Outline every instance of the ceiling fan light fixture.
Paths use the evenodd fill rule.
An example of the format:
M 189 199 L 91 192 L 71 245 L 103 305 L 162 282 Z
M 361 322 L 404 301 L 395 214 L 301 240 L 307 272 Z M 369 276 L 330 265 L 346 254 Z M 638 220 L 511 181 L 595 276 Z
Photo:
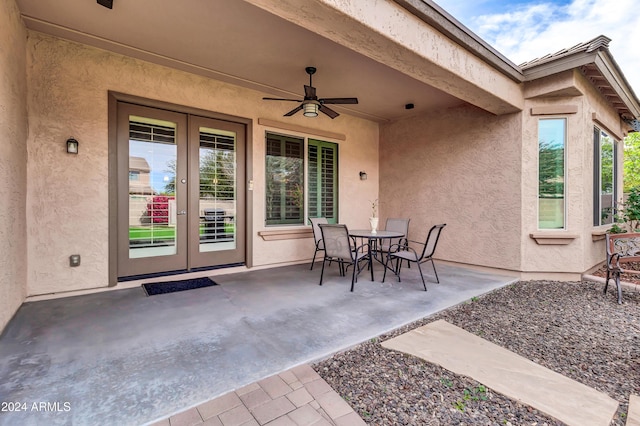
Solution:
M 310 102 L 305 104 L 303 108 L 304 112 L 304 116 L 309 117 L 317 117 L 318 115 L 318 104 Z
M 290 117 L 302 110 L 305 117 L 317 117 L 319 111 L 333 119 L 339 116 L 340 114 L 327 106 L 327 104 L 358 104 L 358 99 L 353 97 L 347 98 L 317 98 L 316 89 L 312 84 L 312 76 L 316 71 L 316 67 L 308 67 L 304 69 L 309 75 L 309 85 L 304 85 L 304 100 L 281 98 L 263 97 L 264 100 L 299 102 L 298 106 L 285 114 L 284 117 Z

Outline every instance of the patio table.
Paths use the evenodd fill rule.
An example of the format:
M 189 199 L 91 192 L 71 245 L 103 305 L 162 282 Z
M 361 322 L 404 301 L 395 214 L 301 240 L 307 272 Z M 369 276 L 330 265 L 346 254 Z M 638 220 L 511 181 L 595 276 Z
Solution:
M 349 231 L 349 236 L 357 238 L 366 238 L 368 241 L 368 245 L 369 267 L 371 268 L 372 282 L 373 280 L 373 258 L 372 247 L 377 246 L 377 241 L 385 239 L 401 238 L 406 236 L 404 233 L 395 231 L 389 231 L 381 230 L 374 232 L 370 229 L 356 229 Z M 376 258 L 377 259 L 384 267 L 384 263 L 380 260 Z

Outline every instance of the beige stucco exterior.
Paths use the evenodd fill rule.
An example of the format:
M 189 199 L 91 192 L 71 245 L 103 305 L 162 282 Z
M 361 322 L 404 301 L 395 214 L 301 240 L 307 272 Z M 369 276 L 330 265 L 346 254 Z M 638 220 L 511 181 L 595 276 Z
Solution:
M 529 278 L 539 278 L 551 274 L 558 276 L 565 273 L 565 279 L 579 279 L 582 273 L 601 263 L 605 249 L 603 237 L 597 235 L 598 231 L 605 231 L 609 226 L 593 227 L 593 128 L 597 125 L 619 141 L 626 134 L 621 120 L 582 74 L 572 69 L 557 75 L 536 81 L 524 91 L 527 95 L 523 113 L 522 156 L 522 227 L 521 231 L 522 275 Z M 567 125 L 566 157 L 567 161 L 566 206 L 566 220 L 565 230 L 538 230 L 538 161 L 538 119 L 550 117 L 566 118 Z M 560 238 L 568 235 L 568 244 L 541 244 L 530 235 L 541 233 L 545 236 Z M 622 144 L 618 151 L 620 164 L 622 164 Z M 621 172 L 617 182 L 622 183 Z
M 0 2 L 0 70 L 0 260 L 0 331 L 11 318 L 26 297 L 27 245 L 26 219 L 27 163 L 26 141 L 27 137 L 27 104 L 26 100 L 27 86 L 25 73 L 26 51 L 26 32 L 17 8 L 13 2 Z
M 430 22 L 426 12 L 411 13 L 401 6 L 412 0 L 376 0 L 364 6 L 339 0 L 310 0 L 303 9 L 292 0 L 250 0 L 237 4 L 271 14 L 264 22 L 272 23 L 273 16 L 304 28 L 304 32 L 289 26 L 298 37 L 348 47 L 351 63 L 360 67 L 359 80 L 366 81 L 369 68 L 375 84 L 383 93 L 387 75 L 437 99 L 411 99 L 420 109 L 406 111 L 404 101 L 390 106 L 383 102 L 367 112 L 343 110 L 335 121 L 322 114 L 313 120 L 299 114 L 284 118 L 282 107 L 261 98 L 289 91 L 230 75 L 105 39 L 91 45 L 92 36 L 85 34 L 75 41 L 59 36 L 67 31 L 33 16 L 21 17 L 14 0 L 0 2 L 0 182 L 0 331 L 26 298 L 123 288 L 115 276 L 114 235 L 114 96 L 122 96 L 141 104 L 197 111 L 247 123 L 247 267 L 266 267 L 310 261 L 314 245 L 309 226 L 265 226 L 265 132 L 273 132 L 334 142 L 339 145 L 339 221 L 353 228 L 367 228 L 371 201 L 379 198 L 381 227 L 387 217 L 410 217 L 409 239 L 423 241 L 432 224 L 447 223 L 435 257 L 441 261 L 504 272 L 524 278 L 577 279 L 604 260 L 603 227 L 593 227 L 593 125 L 598 125 L 619 140 L 630 130 L 617 111 L 577 66 L 556 72 L 543 68 L 532 78 L 459 28 L 446 30 Z M 538 230 L 538 119 L 546 117 L 567 118 L 567 229 L 550 232 Z M 80 142 L 79 155 L 67 154 L 65 142 L 71 135 Z M 81 254 L 81 267 L 69 267 L 69 255 Z M 286 54 L 279 54 L 285 70 L 294 66 Z M 368 180 L 360 180 L 359 171 L 367 172 Z M 254 66 L 253 57 L 240 64 Z M 467 39 L 475 40 L 473 48 L 464 44 Z
M 113 91 L 155 100 L 246 118 L 254 120 L 253 133 L 250 137 L 253 155 L 250 159 L 254 180 L 252 226 L 253 266 L 289 263 L 308 259 L 313 247 L 313 240 L 308 238 L 266 241 L 257 233 L 265 229 L 264 180 L 264 140 L 266 130 L 283 131 L 259 125 L 258 118 L 281 121 L 280 112 L 261 100 L 262 93 L 149 63 L 35 32 L 28 32 L 28 54 L 29 106 L 28 171 L 31 183 L 28 189 L 29 268 L 28 281 L 28 296 L 105 287 L 109 286 L 109 235 L 108 222 L 109 202 L 108 179 L 108 92 Z M 341 204 L 340 221 L 361 227 L 367 224 L 367 213 L 346 207 L 353 203 L 362 205 L 377 197 L 377 165 L 378 125 L 373 122 L 343 115 L 341 120 L 332 123 L 332 132 L 344 134 L 346 139 L 339 142 Z M 72 134 L 80 143 L 80 155 L 66 154 L 65 141 Z M 82 267 L 69 268 L 68 257 L 75 253 L 82 254 Z M 309 121 L 298 115 L 289 121 L 310 128 Z M 364 183 L 358 179 L 358 171 L 365 169 L 372 178 Z M 321 128 L 328 118 L 320 117 L 311 124 Z M 316 137 L 313 133 L 289 132 L 289 134 Z
M 438 251 L 438 258 L 467 264 L 517 270 L 520 266 L 520 240 L 513 231 L 521 228 L 520 206 L 521 188 L 521 147 L 519 141 L 522 132 L 520 114 L 494 115 L 471 106 L 441 111 L 435 111 L 427 116 L 415 117 L 385 125 L 381 129 L 380 166 L 381 173 L 380 192 L 382 217 L 410 217 L 410 235 L 413 240 L 424 240 L 431 225 L 438 223 L 447 223 Z

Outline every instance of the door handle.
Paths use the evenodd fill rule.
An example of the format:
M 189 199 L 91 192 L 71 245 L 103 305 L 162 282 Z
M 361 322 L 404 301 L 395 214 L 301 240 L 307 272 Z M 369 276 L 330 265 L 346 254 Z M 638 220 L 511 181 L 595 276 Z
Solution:
M 177 215 L 185 215 L 187 214 L 186 210 L 181 210 L 177 212 Z

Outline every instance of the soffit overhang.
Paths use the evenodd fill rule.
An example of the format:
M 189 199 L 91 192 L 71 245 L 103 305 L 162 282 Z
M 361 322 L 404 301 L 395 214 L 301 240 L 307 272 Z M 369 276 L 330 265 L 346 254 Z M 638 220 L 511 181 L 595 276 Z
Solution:
M 409 11 L 426 23 L 444 34 L 474 55 L 478 57 L 514 81 L 520 83 L 524 82 L 524 76 L 521 69 L 507 58 L 478 36 L 447 12 L 431 0 L 392 0 Z
M 218 0 L 214 2 L 158 0 L 115 1 L 112 9 L 107 9 L 91 0 L 59 0 L 52 2 L 37 0 L 15 0 L 28 29 L 253 89 L 275 97 L 300 98 L 308 77 L 304 71 L 306 66 L 318 67 L 314 82 L 322 97 L 359 97 L 358 105 L 337 105 L 340 112 L 382 122 L 470 103 L 497 115 L 521 110 L 522 102 L 520 84 L 494 70 L 486 62 L 469 53 L 469 48 L 429 27 L 392 0 L 379 1 L 373 7 L 363 2 L 345 2 L 338 0 Z M 362 21 L 362 17 L 376 21 L 371 26 Z M 409 111 L 403 107 L 410 102 L 416 105 Z M 399 32 L 403 32 L 403 38 L 393 38 Z M 288 104 L 280 106 L 287 112 Z
M 529 82 L 573 69 L 578 69 L 609 103 L 612 107 L 623 120 L 633 127 L 632 123 L 640 118 L 640 102 L 621 70 L 608 49 L 609 38 L 602 35 L 592 40 L 520 65 L 524 74 L 525 81 Z

